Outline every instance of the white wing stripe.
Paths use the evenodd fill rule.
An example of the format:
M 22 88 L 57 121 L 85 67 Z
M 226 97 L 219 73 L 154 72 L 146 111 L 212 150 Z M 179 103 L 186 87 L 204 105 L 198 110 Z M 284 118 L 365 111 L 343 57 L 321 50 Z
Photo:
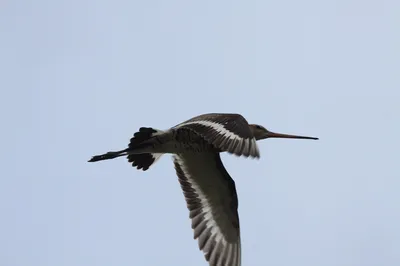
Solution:
M 237 217 L 235 217 L 235 210 L 229 209 L 228 205 L 219 203 L 219 200 L 211 196 L 219 192 L 224 193 L 218 187 L 214 187 L 212 180 L 215 178 L 220 178 L 220 176 L 215 176 L 215 172 L 219 169 L 207 169 L 207 164 L 213 168 L 213 160 L 219 158 L 219 155 L 215 158 L 203 155 L 187 155 L 177 154 L 172 156 L 180 183 L 183 190 L 192 221 L 192 227 L 194 230 L 194 238 L 197 239 L 199 248 L 203 253 L 210 266 L 241 266 L 240 255 L 240 236 Z M 229 196 L 225 195 L 233 200 L 237 194 Z M 211 189 L 203 193 L 203 189 Z M 201 160 L 211 160 L 206 162 Z M 208 192 L 212 195 L 209 197 Z M 232 225 L 228 224 L 232 221 Z
M 194 121 L 185 122 L 176 126 L 175 128 L 178 128 L 193 125 L 201 125 L 207 127 L 216 132 L 217 136 L 214 135 L 212 142 L 217 141 L 219 147 L 225 147 L 228 143 L 229 147 L 228 150 L 233 153 L 238 154 L 242 154 L 246 156 L 259 157 L 259 153 L 258 146 L 254 137 L 250 138 L 244 138 L 233 132 L 225 128 L 224 125 L 217 122 L 204 120 L 200 120 Z
M 213 128 L 214 130 L 218 132 L 218 134 L 222 135 L 230 139 L 244 140 L 240 136 L 228 130 L 221 124 L 215 122 L 202 120 L 200 121 L 192 121 L 180 124 L 176 127 L 182 127 L 188 125 L 194 124 L 198 124 Z
M 206 230 L 203 231 L 203 233 L 209 228 L 211 229 L 211 233 L 210 240 L 215 234 L 215 241 L 218 242 L 222 240 L 224 245 L 226 244 L 226 240 L 223 237 L 221 230 L 215 220 L 212 213 L 211 207 L 209 203 L 207 198 L 191 177 L 190 172 L 186 169 L 185 165 L 179 156 L 174 156 L 174 157 L 176 161 L 180 166 L 185 175 L 188 179 L 191 184 L 192 187 L 198 195 L 199 199 L 200 199 L 202 208 L 202 212 L 204 213 L 204 219 L 206 222 Z

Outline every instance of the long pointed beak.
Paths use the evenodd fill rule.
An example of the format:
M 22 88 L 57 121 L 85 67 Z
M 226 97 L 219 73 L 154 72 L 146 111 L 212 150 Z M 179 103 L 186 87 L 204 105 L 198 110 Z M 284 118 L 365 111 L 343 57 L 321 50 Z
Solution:
M 269 138 L 285 138 L 302 139 L 308 139 L 317 140 L 320 138 L 304 136 L 293 135 L 278 133 L 273 132 L 269 131 L 268 132 L 266 137 Z

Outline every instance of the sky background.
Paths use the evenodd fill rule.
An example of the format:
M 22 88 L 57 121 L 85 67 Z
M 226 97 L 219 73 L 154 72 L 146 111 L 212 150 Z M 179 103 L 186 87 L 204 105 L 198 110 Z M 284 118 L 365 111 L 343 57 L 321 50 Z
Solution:
M 400 265 L 400 140 L 400 1 L 343 0 L 331 1 L 124 1 L 86 0 L 34 1 L 2 0 L 0 6 L 0 116 L 1 120 L 0 221 L 0 266 L 110 266 L 146 265 L 207 266 L 194 238 L 188 212 L 169 154 L 163 157 L 148 172 L 136 171 L 123 158 L 93 164 L 86 162 L 92 155 L 126 147 L 131 136 L 141 125 L 164 129 L 197 115 L 210 112 L 242 113 L 250 123 L 258 123 L 274 131 L 321 137 L 319 141 L 291 140 L 266 140 L 259 143 L 262 158 L 257 161 L 223 154 L 222 159 L 236 184 L 239 201 L 243 266 L 252 266 L 395 266 Z

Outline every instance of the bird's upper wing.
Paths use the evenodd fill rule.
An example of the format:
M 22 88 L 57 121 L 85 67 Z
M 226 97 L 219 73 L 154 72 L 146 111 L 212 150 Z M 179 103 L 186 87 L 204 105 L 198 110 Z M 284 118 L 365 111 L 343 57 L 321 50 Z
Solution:
M 172 128 L 177 129 L 183 128 L 191 130 L 202 136 L 205 140 L 221 150 L 240 156 L 260 158 L 258 146 L 247 121 L 244 117 L 238 114 L 205 114 L 192 118 Z
M 199 249 L 203 251 L 204 255 L 210 266 L 241 266 L 241 248 L 239 222 L 238 211 L 237 213 L 238 203 L 236 191 L 234 182 L 225 169 L 218 153 L 186 153 L 179 155 L 173 155 L 173 158 L 176 171 L 190 214 L 194 231 L 194 238 L 198 240 Z

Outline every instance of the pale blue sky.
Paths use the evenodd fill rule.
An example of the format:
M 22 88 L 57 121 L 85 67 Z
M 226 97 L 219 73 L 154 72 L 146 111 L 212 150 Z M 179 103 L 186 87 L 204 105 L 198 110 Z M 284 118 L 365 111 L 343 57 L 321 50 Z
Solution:
M 399 168 L 400 134 L 400 1 L 175 1 L 106 1 L 102 0 L 20 1 L 4 0 L 0 6 L 0 101 L 2 128 L 1 136 L 0 219 L 0 265 L 9 266 L 145 266 L 150 265 L 201 266 L 206 264 L 193 236 L 184 199 L 169 155 L 164 157 L 147 172 L 136 171 L 123 159 L 91 164 L 86 161 L 94 154 L 125 147 L 133 133 L 142 125 L 165 129 L 195 115 L 210 112 L 240 112 L 252 123 L 259 123 L 272 130 L 320 137 L 319 141 L 289 140 L 268 140 L 260 142 L 261 160 L 255 161 L 223 154 L 223 161 L 236 183 L 238 192 L 244 266 L 400 266 L 400 172 Z

